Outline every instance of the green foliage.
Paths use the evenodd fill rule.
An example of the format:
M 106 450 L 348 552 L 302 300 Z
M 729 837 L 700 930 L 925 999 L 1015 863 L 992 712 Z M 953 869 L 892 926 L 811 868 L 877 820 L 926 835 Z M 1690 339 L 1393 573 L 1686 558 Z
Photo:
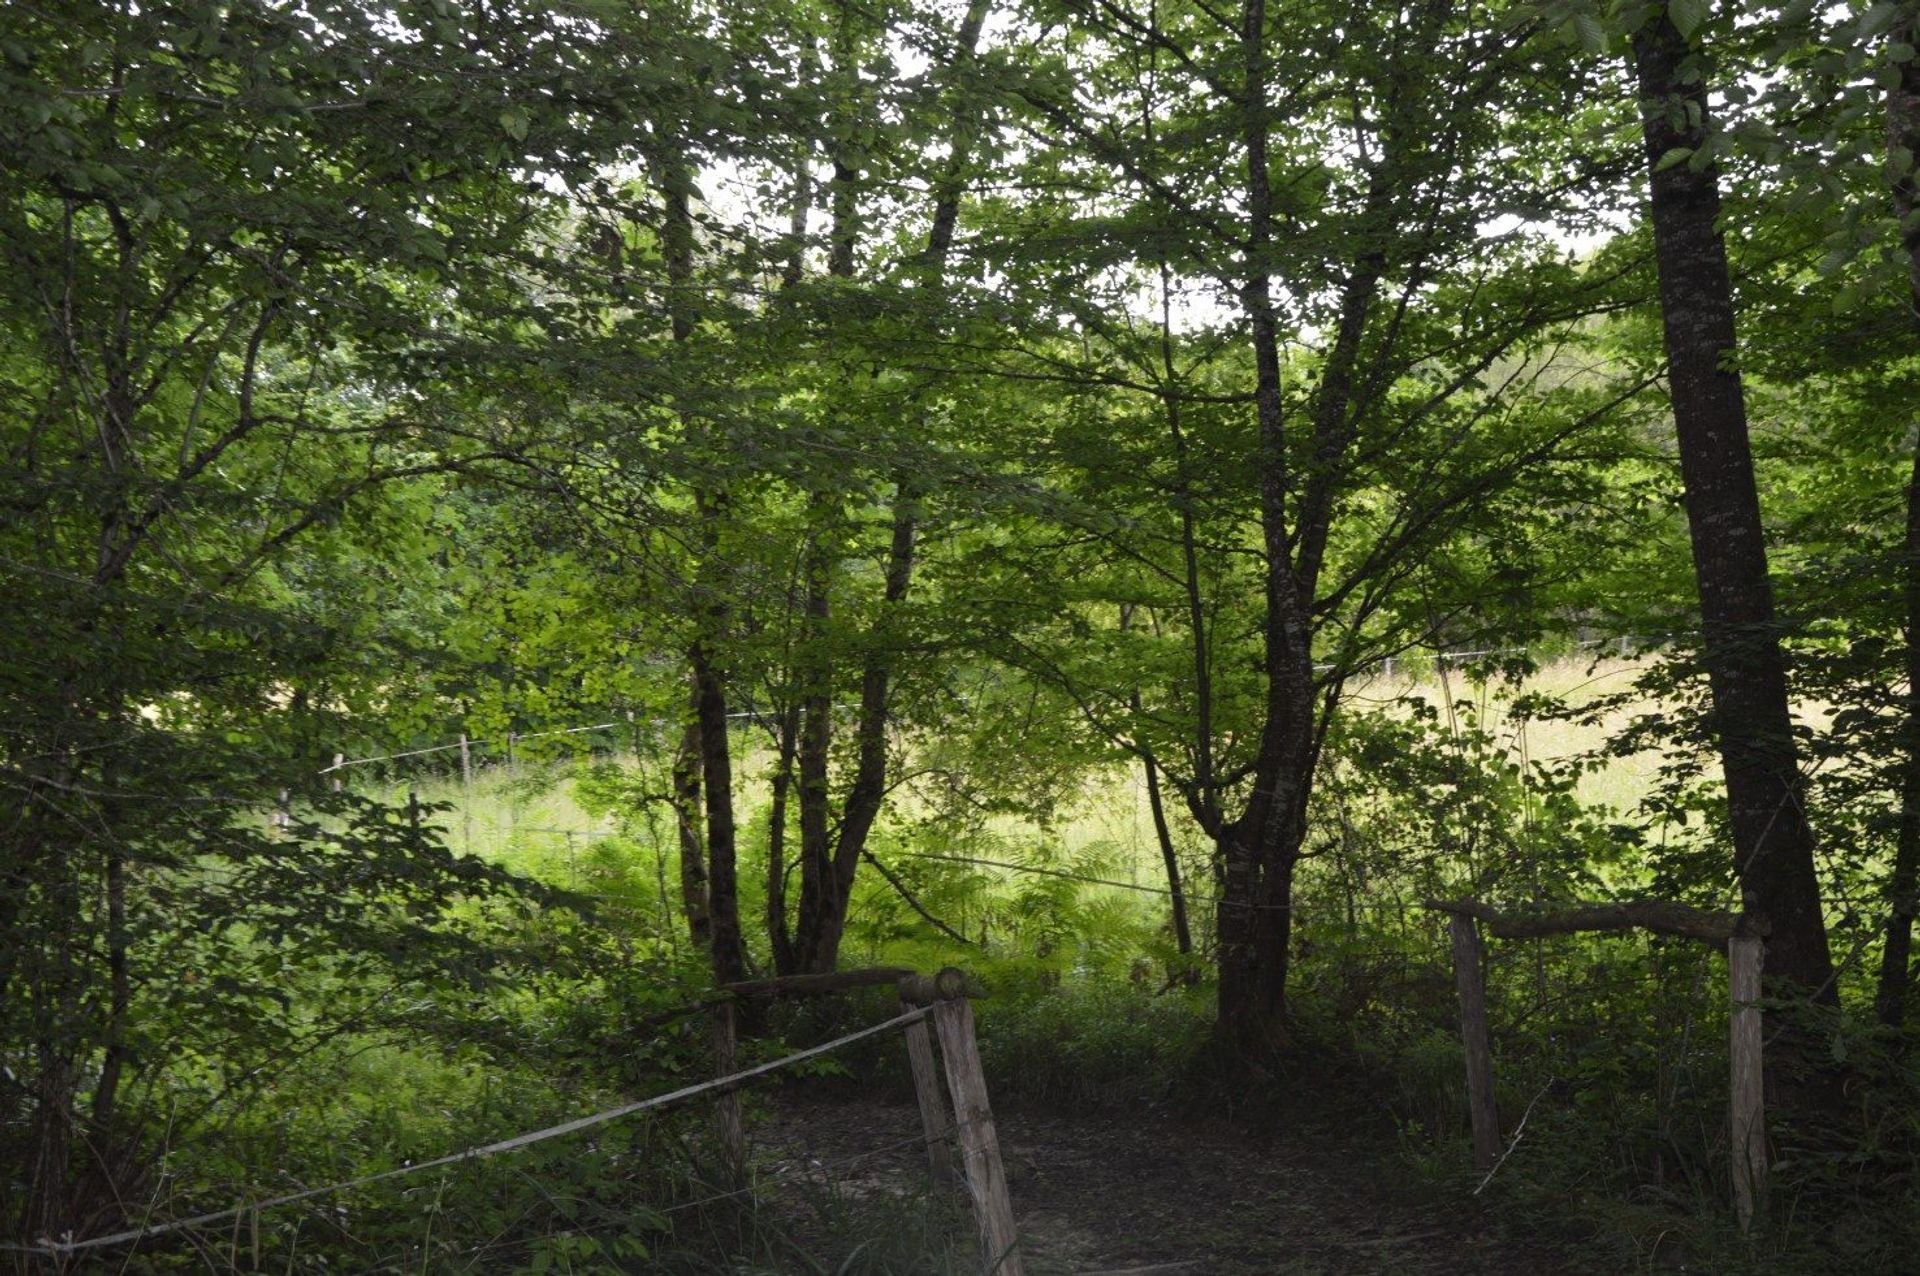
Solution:
M 1165 1101 L 1175 1090 L 1205 1038 L 1205 1019 L 1185 996 L 1147 996 L 1150 991 L 1109 977 L 1087 976 L 1040 980 L 1041 987 L 1020 987 L 1018 970 L 1001 970 L 998 985 L 1009 989 L 1006 1000 L 988 1003 L 980 1013 L 983 1060 L 998 1093 L 1014 1100 L 1030 1100 L 1052 1108 L 1135 1109 Z

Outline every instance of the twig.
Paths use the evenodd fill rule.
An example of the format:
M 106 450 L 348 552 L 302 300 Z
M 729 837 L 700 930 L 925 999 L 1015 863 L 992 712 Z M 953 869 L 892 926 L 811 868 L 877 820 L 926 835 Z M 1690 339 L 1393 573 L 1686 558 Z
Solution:
M 1474 1190 L 1472 1195 L 1479 1196 L 1521 1141 L 1530 1115 L 1539 1100 L 1558 1079 L 1551 1077 L 1531 1099 L 1514 1131 L 1512 1138 L 1506 1148 Z
M 901 880 L 868 850 L 863 849 L 862 855 L 917 914 L 944 934 L 964 945 L 973 946 L 973 941 L 933 914 L 916 898 Z

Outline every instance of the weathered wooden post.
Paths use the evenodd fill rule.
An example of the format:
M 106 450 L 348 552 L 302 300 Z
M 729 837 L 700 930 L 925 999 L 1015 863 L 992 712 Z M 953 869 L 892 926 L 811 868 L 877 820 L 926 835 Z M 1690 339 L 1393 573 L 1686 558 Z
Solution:
M 931 1000 L 933 1018 L 945 1066 L 962 1155 L 962 1172 L 980 1234 L 986 1271 L 994 1276 L 1025 1276 L 1016 1226 L 978 1049 L 973 1016 L 967 995 L 971 981 L 959 970 L 947 967 L 931 978 L 911 977 L 901 980 L 902 999 L 919 1005 Z
M 1482 944 L 1475 919 L 1458 912 L 1448 914 L 1459 1000 L 1469 1107 L 1476 1167 L 1484 1172 L 1492 1169 L 1500 1153 L 1500 1135 L 1496 1104 L 1490 1036 L 1487 1017 Z
M 506 764 L 509 784 L 507 789 L 508 809 L 507 818 L 508 832 L 510 837 L 517 833 L 517 814 L 518 796 L 517 785 L 518 767 L 515 748 L 517 737 L 516 733 L 510 731 L 506 738 Z
M 463 788 L 463 849 L 470 854 L 472 850 L 472 813 L 473 809 L 472 770 L 470 742 L 466 732 L 460 734 L 460 753 Z
M 955 1174 L 948 1140 L 949 1126 L 946 1103 L 939 1090 L 939 1076 L 933 1053 L 931 1033 L 923 1018 L 911 1024 L 904 1030 L 916 1099 L 925 1137 L 931 1176 L 936 1183 L 947 1184 L 954 1182 Z M 904 997 L 901 1003 L 903 1011 L 913 1007 Z
M 747 1165 L 745 1137 L 740 1095 L 735 1087 L 721 1092 L 716 1102 L 715 1115 L 716 1132 L 722 1150 L 724 1175 L 729 1188 L 745 1185 Z M 715 1004 L 711 1020 L 716 1076 L 723 1077 L 733 1073 L 737 1066 L 737 1030 L 734 1004 L 730 997 Z
M 1761 938 L 1737 935 L 1728 940 L 1730 1013 L 1730 1146 L 1734 1207 L 1742 1230 L 1751 1228 L 1757 1209 L 1764 1205 L 1768 1173 L 1763 1091 L 1763 1042 L 1760 1004 L 1763 949 Z

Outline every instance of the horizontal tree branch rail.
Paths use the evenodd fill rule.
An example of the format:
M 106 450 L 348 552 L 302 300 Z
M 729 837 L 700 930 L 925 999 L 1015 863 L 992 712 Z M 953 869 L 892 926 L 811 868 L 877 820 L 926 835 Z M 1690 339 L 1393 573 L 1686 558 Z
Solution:
M 864 987 L 897 986 L 902 980 L 917 974 L 913 969 L 903 967 L 879 966 L 818 973 L 800 974 L 739 981 L 721 985 L 718 992 L 740 997 L 828 994 Z
M 1668 900 L 1637 900 L 1606 903 L 1577 903 L 1524 913 L 1504 912 L 1485 902 L 1474 900 L 1426 900 L 1422 907 L 1478 920 L 1498 939 L 1527 939 L 1586 932 L 1621 932 L 1639 929 L 1722 945 L 1734 937 L 1756 936 L 1765 933 L 1755 918 L 1730 912 L 1703 910 Z
M 986 991 L 976 978 L 952 966 L 928 976 L 906 967 L 878 966 L 746 980 L 721 985 L 717 992 L 722 996 L 741 997 L 830 994 L 866 987 L 897 987 L 902 1000 L 914 1006 L 925 1006 L 936 1000 L 986 997 Z

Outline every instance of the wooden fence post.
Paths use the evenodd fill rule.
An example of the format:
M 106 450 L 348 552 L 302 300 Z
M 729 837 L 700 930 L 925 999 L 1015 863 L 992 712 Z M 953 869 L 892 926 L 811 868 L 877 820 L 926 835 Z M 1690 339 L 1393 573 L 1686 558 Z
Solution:
M 517 833 L 517 812 L 518 796 L 517 785 L 518 767 L 515 748 L 517 738 L 516 733 L 509 731 L 506 738 L 506 766 L 508 777 L 507 799 L 508 803 L 507 821 L 509 837 Z
M 1764 1204 L 1768 1172 L 1763 1091 L 1763 1047 L 1761 1006 L 1762 941 L 1758 937 L 1735 936 L 1729 940 L 1730 1050 L 1730 1149 L 1735 1212 L 1742 1231 L 1751 1228 L 1757 1209 Z
M 1500 1153 L 1500 1135 L 1495 1096 L 1492 1056 L 1487 1016 L 1481 941 L 1475 919 L 1453 912 L 1449 917 L 1464 1050 L 1468 1100 L 1476 1167 L 1484 1172 L 1492 1169 Z
M 463 848 L 468 854 L 472 852 L 472 817 L 473 804 L 471 752 L 469 739 L 466 733 L 462 732 L 460 738 L 460 752 L 463 788 Z
M 722 1091 L 716 1102 L 715 1123 L 724 1161 L 723 1170 L 729 1188 L 743 1186 L 746 1178 L 746 1147 L 740 1095 L 736 1088 Z M 712 1040 L 715 1057 L 716 1076 L 723 1077 L 732 1074 L 737 1068 L 737 1032 L 734 1003 L 729 999 L 715 1005 L 712 1017 Z
M 923 1018 L 907 1026 L 904 1032 L 916 1098 L 926 1140 L 930 1171 L 934 1182 L 941 1184 L 953 1183 L 955 1176 L 950 1149 L 947 1140 L 949 1122 L 946 1104 L 939 1091 L 939 1079 L 933 1053 L 931 1034 Z M 904 999 L 901 1003 L 903 1011 L 912 1008 Z
M 963 1172 L 981 1237 L 987 1272 L 994 1276 L 1025 1276 L 1015 1222 L 977 1045 L 970 1003 L 964 995 L 946 997 L 933 1003 L 933 1016 L 945 1064 L 963 1158 Z

